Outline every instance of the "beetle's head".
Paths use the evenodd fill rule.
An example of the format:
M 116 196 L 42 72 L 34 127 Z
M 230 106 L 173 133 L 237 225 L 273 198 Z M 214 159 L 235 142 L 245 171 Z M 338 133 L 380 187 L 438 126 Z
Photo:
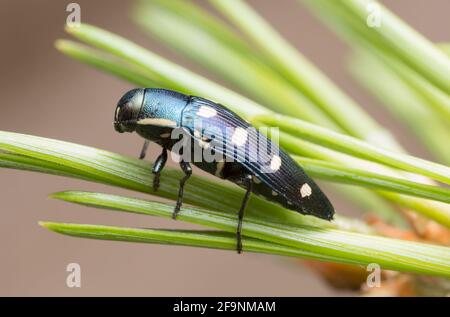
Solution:
M 145 89 L 139 88 L 128 91 L 119 101 L 115 113 L 114 123 L 114 127 L 116 131 L 121 133 L 126 132 L 132 132 L 135 130 L 139 114 L 143 104 L 144 99 L 144 95 Z

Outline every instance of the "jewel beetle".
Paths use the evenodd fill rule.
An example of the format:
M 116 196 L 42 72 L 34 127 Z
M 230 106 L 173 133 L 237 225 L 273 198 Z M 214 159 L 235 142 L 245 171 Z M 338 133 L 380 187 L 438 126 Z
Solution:
M 334 214 L 334 208 L 328 199 L 316 184 L 291 157 L 263 134 L 259 132 L 238 115 L 220 104 L 200 97 L 186 95 L 172 90 L 153 88 L 139 88 L 128 91 L 119 101 L 115 110 L 114 127 L 117 132 L 137 132 L 145 141 L 139 158 L 143 160 L 150 141 L 159 144 L 163 150 L 152 166 L 153 180 L 153 191 L 157 190 L 159 186 L 160 174 L 166 164 L 169 150 L 180 155 L 179 164 L 185 176 L 180 180 L 178 196 L 173 215 L 174 220 L 181 208 L 184 187 L 192 172 L 191 163 L 201 169 L 217 177 L 233 182 L 246 190 L 238 213 L 237 238 L 237 250 L 239 254 L 242 250 L 241 234 L 244 211 L 251 193 L 261 196 L 286 208 L 306 215 L 310 215 L 331 221 Z M 203 155 L 198 156 L 199 150 Z

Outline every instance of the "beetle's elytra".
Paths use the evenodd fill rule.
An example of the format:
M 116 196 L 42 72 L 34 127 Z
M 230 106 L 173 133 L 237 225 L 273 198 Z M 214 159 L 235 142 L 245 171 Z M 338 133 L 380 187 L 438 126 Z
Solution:
M 144 158 L 150 140 L 162 146 L 162 153 L 156 160 L 152 169 L 154 175 L 153 190 L 158 190 L 160 174 L 166 163 L 169 150 L 181 155 L 180 166 L 185 175 L 181 180 L 177 202 L 173 215 L 174 220 L 181 207 L 184 186 L 192 172 L 191 163 L 203 170 L 220 178 L 228 180 L 246 189 L 246 193 L 239 211 L 239 219 L 237 231 L 237 250 L 241 253 L 241 227 L 245 208 L 251 192 L 262 196 L 291 210 L 329 220 L 333 219 L 334 209 L 326 196 L 314 182 L 290 156 L 236 114 L 221 105 L 200 97 L 190 96 L 169 90 L 149 88 L 139 88 L 128 92 L 119 100 L 115 113 L 114 125 L 117 132 L 136 132 L 146 140 L 143 147 L 140 158 Z

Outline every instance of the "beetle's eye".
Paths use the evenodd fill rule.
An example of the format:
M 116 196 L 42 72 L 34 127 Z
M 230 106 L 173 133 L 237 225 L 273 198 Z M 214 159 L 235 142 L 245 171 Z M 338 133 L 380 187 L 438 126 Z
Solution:
M 118 117 L 117 118 L 119 122 L 122 122 L 132 120 L 133 112 L 131 105 L 129 102 L 127 102 L 119 107 L 118 113 Z
M 115 114 L 115 119 L 114 126 L 117 131 L 122 133 L 125 132 L 133 132 L 136 128 L 136 122 L 139 116 L 139 114 L 144 102 L 145 89 L 139 88 L 138 89 L 134 89 L 126 93 L 118 102 Z
M 122 107 L 118 106 L 116 108 L 114 119 L 115 122 L 118 122 L 119 118 L 119 115 L 121 108 Z
M 120 122 L 124 123 L 124 122 L 136 120 L 138 116 L 143 103 L 145 90 L 141 88 L 135 89 L 128 92 L 119 100 L 116 111 L 115 115 L 116 122 Z

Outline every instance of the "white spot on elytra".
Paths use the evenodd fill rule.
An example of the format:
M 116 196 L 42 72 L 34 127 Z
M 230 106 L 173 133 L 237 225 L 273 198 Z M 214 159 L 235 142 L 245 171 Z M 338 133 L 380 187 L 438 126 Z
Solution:
M 262 181 L 255 176 L 252 176 L 253 183 L 258 184 L 262 183 L 260 182 Z
M 169 138 L 171 135 L 171 133 L 164 133 L 159 135 L 161 136 L 159 137 L 164 138 Z
M 202 140 L 199 140 L 198 142 L 201 148 L 202 147 L 204 149 L 208 149 L 210 147 L 210 143 Z
M 171 120 L 158 118 L 147 118 L 138 121 L 137 124 L 142 125 L 152 125 L 157 126 L 174 127 L 176 126 L 176 122 Z
M 272 191 L 272 196 L 278 196 L 278 193 L 274 191 Z
M 201 106 L 198 111 L 197 114 L 197 115 L 202 117 L 209 118 L 214 117 L 217 113 L 218 112 L 214 109 L 210 107 L 206 106 Z
M 244 145 L 247 140 L 248 136 L 248 134 L 246 130 L 240 127 L 239 127 L 235 129 L 231 139 L 233 144 L 237 144 L 235 145 L 240 146 Z
M 224 161 L 220 161 L 216 163 L 216 167 L 215 176 L 220 177 L 225 164 L 225 162 Z
M 304 183 L 300 189 L 300 193 L 302 198 L 310 196 L 312 194 L 312 190 L 310 186 L 306 183 L 305 184 Z
M 271 160 L 270 165 L 270 169 L 273 171 L 278 171 L 281 166 L 281 159 L 278 155 L 274 155 Z

